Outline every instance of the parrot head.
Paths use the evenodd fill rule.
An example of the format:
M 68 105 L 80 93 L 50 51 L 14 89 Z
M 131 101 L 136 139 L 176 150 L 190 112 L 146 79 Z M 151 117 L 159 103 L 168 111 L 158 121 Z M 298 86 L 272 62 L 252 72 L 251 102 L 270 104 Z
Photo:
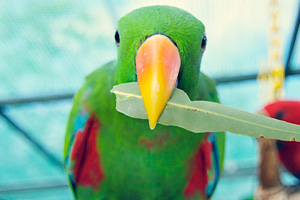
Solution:
M 195 85 L 199 79 L 199 69 L 203 53 L 206 47 L 205 27 L 201 22 L 189 13 L 183 10 L 174 7 L 164 6 L 154 6 L 150 7 L 144 7 L 133 11 L 120 19 L 118 25 L 118 29 L 115 34 L 115 38 L 118 52 L 118 60 L 117 77 L 118 83 L 134 82 L 138 82 L 141 94 L 148 117 L 150 128 L 154 129 L 161 114 L 175 87 L 182 89 L 189 95 L 193 95 Z
M 269 104 L 263 108 L 260 112 L 267 116 L 288 122 L 300 125 L 300 102 L 298 101 L 276 101 L 276 102 Z M 276 141 L 278 152 L 278 153 L 280 160 L 288 171 L 292 173 L 293 175 L 299 179 L 300 179 L 300 144 L 299 142 L 291 141 Z
M 291 123 L 292 123 L 300 125 L 300 102 L 298 101 L 276 101 L 276 102 L 269 104 L 263 108 L 263 112 L 267 114 L 267 116 L 281 120 Z

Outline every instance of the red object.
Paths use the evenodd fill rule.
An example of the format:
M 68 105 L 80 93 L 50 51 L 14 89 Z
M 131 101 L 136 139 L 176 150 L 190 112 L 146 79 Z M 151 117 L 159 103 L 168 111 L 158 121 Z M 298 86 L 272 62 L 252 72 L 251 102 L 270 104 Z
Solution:
M 206 198 L 206 194 L 205 190 L 208 184 L 208 171 L 212 166 L 211 156 L 212 148 L 212 143 L 207 140 L 208 134 L 206 134 L 206 138 L 205 141 L 200 147 L 198 151 L 195 155 L 191 163 L 191 176 L 188 184 L 185 189 L 184 194 L 185 197 L 191 197 L 195 195 L 197 191 L 201 193 Z
M 95 116 L 91 116 L 87 121 L 83 131 L 81 130 L 77 131 L 75 140 L 74 144 L 72 148 L 71 157 L 71 161 L 74 162 L 73 171 L 73 175 L 77 186 L 92 186 L 94 190 L 98 189 L 99 184 L 104 177 L 103 171 L 101 167 L 100 158 L 97 146 L 96 138 L 99 132 L 101 125 Z
M 264 109 L 268 114 L 270 117 L 285 121 L 291 123 L 292 123 L 300 125 L 300 102 L 298 101 L 278 101 L 271 104 L 267 105 Z M 288 171 L 295 175 L 299 180 L 300 178 L 300 144 L 299 142 L 287 141 L 277 141 L 277 144 L 279 155 L 280 160 Z

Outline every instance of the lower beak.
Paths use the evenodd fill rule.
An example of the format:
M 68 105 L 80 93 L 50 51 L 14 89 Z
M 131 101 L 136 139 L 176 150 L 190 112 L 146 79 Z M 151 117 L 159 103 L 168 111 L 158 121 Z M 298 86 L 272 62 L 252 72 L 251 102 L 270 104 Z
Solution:
M 140 90 L 146 111 L 148 116 L 150 128 L 153 130 L 154 129 L 161 114 L 165 107 L 167 102 L 171 96 L 172 93 L 175 86 L 181 63 L 179 52 L 177 48 L 171 40 L 167 37 L 163 35 L 158 34 L 150 37 L 141 45 L 137 53 L 136 60 L 136 66 L 138 82 Z

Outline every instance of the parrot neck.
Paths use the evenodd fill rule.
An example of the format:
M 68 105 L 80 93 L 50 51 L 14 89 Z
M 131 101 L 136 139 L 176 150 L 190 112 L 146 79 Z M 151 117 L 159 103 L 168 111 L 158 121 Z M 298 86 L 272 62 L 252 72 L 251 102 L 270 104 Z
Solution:
M 118 60 L 116 66 L 115 80 L 117 84 L 125 83 L 130 82 L 135 82 L 137 81 L 137 77 L 136 72 L 134 59 L 132 58 L 131 60 L 130 56 L 125 59 L 121 58 L 121 56 L 118 56 Z
M 199 92 L 201 89 L 201 84 L 199 80 L 199 76 L 200 72 L 199 67 L 191 67 L 194 69 L 198 69 L 191 73 L 190 72 L 185 74 L 184 72 L 180 73 L 178 79 L 178 85 L 177 87 L 182 90 L 185 91 L 191 100 L 195 100 L 199 99 Z M 200 66 L 199 64 L 198 66 Z

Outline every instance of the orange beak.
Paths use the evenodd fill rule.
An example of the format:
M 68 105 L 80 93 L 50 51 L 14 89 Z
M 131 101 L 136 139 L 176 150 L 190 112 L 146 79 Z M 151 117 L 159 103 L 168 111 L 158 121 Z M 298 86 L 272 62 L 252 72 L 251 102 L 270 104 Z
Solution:
M 179 52 L 177 48 L 169 38 L 163 35 L 156 34 L 150 37 L 141 45 L 137 53 L 136 60 L 136 66 L 138 82 L 140 90 L 146 111 L 148 116 L 150 128 L 153 130 L 154 129 L 161 114 L 165 107 L 167 102 L 171 96 L 176 82 L 180 67 L 181 63 L 180 56 Z

